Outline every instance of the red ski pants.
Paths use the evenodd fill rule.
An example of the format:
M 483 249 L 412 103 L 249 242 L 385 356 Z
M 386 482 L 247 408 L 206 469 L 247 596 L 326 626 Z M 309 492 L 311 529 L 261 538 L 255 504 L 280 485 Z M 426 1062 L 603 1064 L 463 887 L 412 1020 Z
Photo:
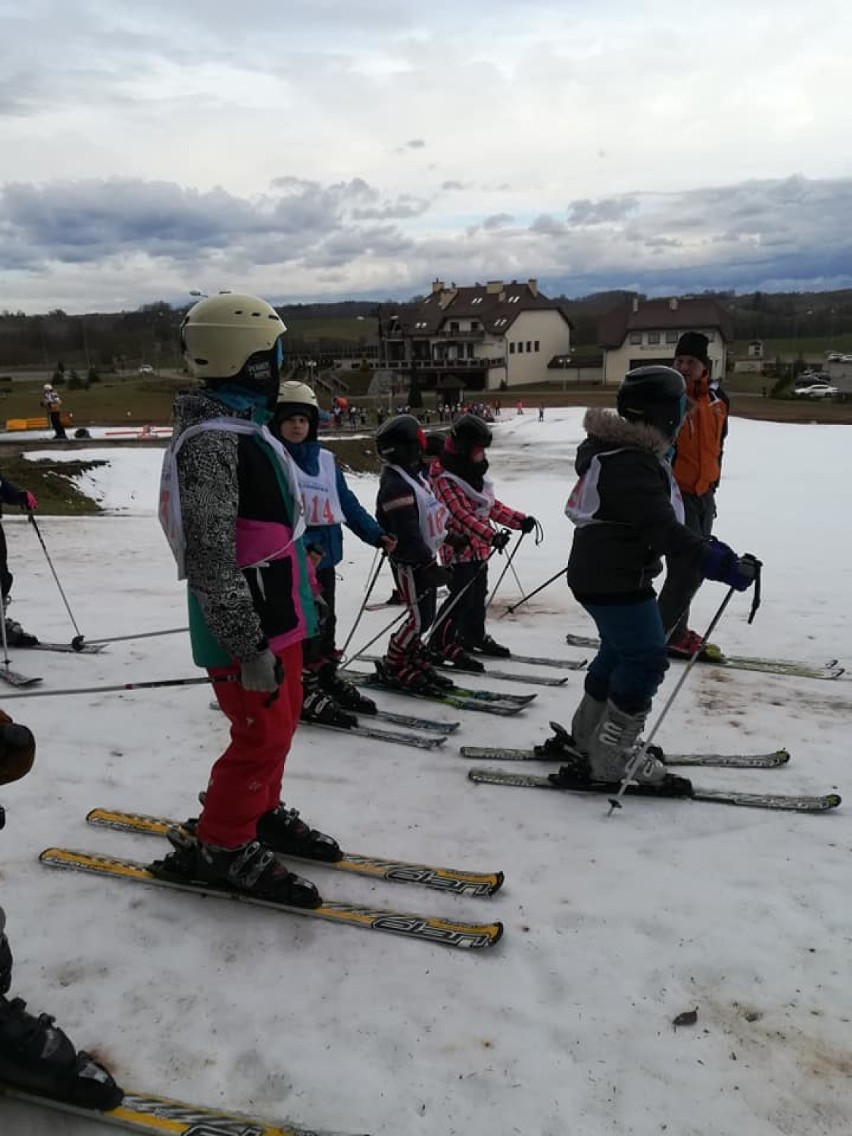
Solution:
M 299 718 L 302 704 L 302 645 L 298 642 L 276 652 L 284 670 L 284 679 L 275 698 L 270 702 L 270 693 L 246 691 L 239 682 L 217 682 L 213 687 L 221 708 L 231 722 L 231 743 L 212 768 L 198 828 L 198 837 L 202 842 L 229 848 L 236 847 L 255 839 L 258 817 L 279 804 L 285 762 Z M 234 672 L 227 669 L 218 668 L 208 671 L 212 677 Z

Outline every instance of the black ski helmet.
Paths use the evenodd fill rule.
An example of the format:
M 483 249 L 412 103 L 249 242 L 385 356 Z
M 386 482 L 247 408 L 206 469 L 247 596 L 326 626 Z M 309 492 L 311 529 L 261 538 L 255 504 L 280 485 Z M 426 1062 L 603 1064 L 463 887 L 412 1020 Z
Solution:
M 668 440 L 674 439 L 681 425 L 686 409 L 685 383 L 680 373 L 673 368 L 661 365 L 650 365 L 629 370 L 619 387 L 617 395 L 617 408 L 619 415 L 629 421 L 645 423 L 654 427 Z
M 484 449 L 491 445 L 492 433 L 485 421 L 476 415 L 467 413 L 459 417 L 452 426 L 451 435 L 457 452 L 467 454 L 473 449 L 479 447 Z
M 417 418 L 409 414 L 401 414 L 387 419 L 375 432 L 375 442 L 377 451 L 384 460 L 404 467 L 415 468 L 420 465 L 421 457 L 425 449 L 425 435 Z

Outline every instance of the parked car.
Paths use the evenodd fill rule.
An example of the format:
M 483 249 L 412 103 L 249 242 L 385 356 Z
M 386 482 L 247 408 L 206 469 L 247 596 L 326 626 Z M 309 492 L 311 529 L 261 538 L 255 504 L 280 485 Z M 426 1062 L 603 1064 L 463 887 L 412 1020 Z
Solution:
M 154 370 L 153 366 L 144 364 L 139 367 L 138 373 L 141 375 L 154 375 Z
M 816 382 L 793 390 L 796 397 L 820 398 L 830 398 L 834 396 L 838 393 L 838 388 L 825 382 Z

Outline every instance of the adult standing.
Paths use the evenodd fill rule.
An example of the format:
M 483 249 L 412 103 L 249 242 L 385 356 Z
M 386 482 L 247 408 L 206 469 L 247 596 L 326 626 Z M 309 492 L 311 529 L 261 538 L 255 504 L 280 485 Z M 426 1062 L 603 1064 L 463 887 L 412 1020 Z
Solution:
M 712 385 L 707 335 L 691 331 L 682 334 L 677 344 L 673 366 L 684 378 L 688 403 L 686 415 L 676 438 L 672 464 L 674 476 L 683 498 L 684 525 L 697 535 L 707 539 L 711 534 L 716 513 L 715 492 L 720 479 L 723 448 L 727 431 L 728 403 Z M 703 579 L 692 557 L 670 554 L 667 558 L 667 576 L 658 601 L 664 628 L 668 637 L 668 651 L 674 657 L 691 657 L 699 647 L 701 635 L 689 629 L 690 604 Z M 720 658 L 719 647 L 708 643 L 703 648 L 701 658 Z
M 195 840 L 179 842 L 166 867 L 171 871 L 291 905 L 313 907 L 322 902 L 314 885 L 289 871 L 278 855 L 288 853 L 326 861 L 340 858 L 337 842 L 309 827 L 279 801 L 284 767 L 302 707 L 302 641 L 316 632 L 315 611 L 302 536 L 304 525 L 300 494 L 291 459 L 268 429 L 277 399 L 285 326 L 269 303 L 250 295 L 222 294 L 202 300 L 187 312 L 180 329 L 185 360 L 204 388 L 179 395 L 174 406 L 174 438 L 165 462 L 160 516 L 187 582 L 192 647 L 195 662 L 209 671 L 219 704 L 231 723 L 231 744 L 213 765 Z M 175 509 L 174 476 L 179 490 Z
M 13 576 L 8 567 L 8 553 L 5 533 L 0 523 L 0 595 L 2 595 L 2 614 L 5 621 L 6 640 L 9 645 L 24 647 L 37 645 L 38 641 L 36 636 L 24 630 L 20 623 L 8 617 L 8 606 L 11 601 L 10 595 L 13 582 Z M 22 490 L 4 478 L 0 477 L 0 504 L 17 506 L 31 512 L 38 508 L 38 503 L 34 494 L 27 490 Z
M 44 384 L 41 404 L 47 411 L 50 424 L 54 431 L 54 439 L 64 439 L 68 438 L 61 420 L 61 399 L 50 382 Z

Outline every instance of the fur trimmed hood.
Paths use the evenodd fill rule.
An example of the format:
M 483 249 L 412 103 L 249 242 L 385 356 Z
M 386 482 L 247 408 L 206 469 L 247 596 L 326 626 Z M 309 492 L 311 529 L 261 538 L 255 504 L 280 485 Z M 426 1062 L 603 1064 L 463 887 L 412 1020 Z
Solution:
M 630 422 L 612 410 L 600 408 L 589 408 L 584 417 L 583 424 L 588 436 L 578 449 L 578 463 L 581 450 L 590 447 L 595 451 L 620 447 L 637 449 L 647 452 L 658 459 L 663 460 L 671 448 L 671 443 L 654 427 L 648 424 Z

